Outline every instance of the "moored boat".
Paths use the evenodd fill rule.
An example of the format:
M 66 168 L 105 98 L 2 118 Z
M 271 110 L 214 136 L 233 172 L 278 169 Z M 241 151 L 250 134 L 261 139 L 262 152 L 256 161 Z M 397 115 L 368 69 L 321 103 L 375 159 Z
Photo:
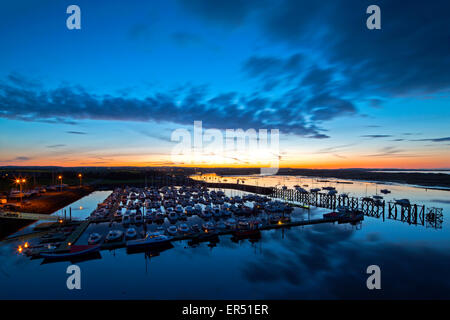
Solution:
M 163 235 L 165 234 L 147 232 L 144 238 L 141 239 L 131 240 L 126 243 L 127 248 L 131 248 L 143 246 L 158 246 L 163 245 L 168 243 L 172 240 L 172 236 Z
M 98 251 L 100 249 L 100 245 L 73 245 L 69 247 L 68 251 L 62 252 L 47 251 L 43 252 L 40 253 L 40 256 L 47 259 L 53 259 L 70 258 L 84 255 Z
M 137 236 L 137 232 L 135 228 L 128 228 L 125 234 L 126 239 L 132 239 L 136 237 Z
M 106 242 L 113 242 L 122 240 L 123 235 L 123 231 L 119 230 L 110 230 L 106 237 Z
M 90 234 L 90 235 L 88 239 L 88 244 L 92 245 L 97 244 L 99 243 L 102 237 L 101 236 L 99 233 L 94 233 Z

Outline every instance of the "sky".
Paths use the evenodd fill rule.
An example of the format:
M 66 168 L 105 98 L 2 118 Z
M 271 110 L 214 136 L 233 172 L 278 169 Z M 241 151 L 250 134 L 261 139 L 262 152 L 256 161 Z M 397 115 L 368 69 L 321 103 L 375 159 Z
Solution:
M 0 165 L 109 166 L 260 166 L 267 162 L 266 154 L 274 155 L 280 167 L 321 168 L 450 168 L 450 110 L 450 28 L 448 23 L 449 1 L 375 1 L 227 0 L 79 1 L 17 0 L 0 4 Z M 175 159 L 172 154 L 180 143 L 172 138 L 178 129 L 190 133 L 193 146 L 194 121 L 201 121 L 203 130 L 216 129 L 223 135 L 213 141 L 227 144 L 226 130 L 279 130 L 279 144 L 257 149 L 246 148 L 227 154 L 204 140 L 199 157 L 183 154 Z M 381 30 L 369 30 L 366 26 L 367 6 L 377 4 L 381 11 Z M 81 10 L 81 30 L 66 28 L 67 6 L 77 4 Z M 260 143 L 263 137 L 259 134 L 254 140 Z

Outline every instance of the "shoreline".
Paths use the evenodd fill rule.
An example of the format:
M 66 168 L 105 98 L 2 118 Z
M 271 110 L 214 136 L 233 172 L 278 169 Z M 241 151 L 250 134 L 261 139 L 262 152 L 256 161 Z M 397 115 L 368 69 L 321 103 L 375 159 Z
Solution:
M 331 178 L 352 181 L 359 181 L 377 183 L 387 183 L 407 185 L 420 188 L 446 191 L 450 191 L 450 175 L 441 173 L 414 173 L 396 172 L 392 173 L 380 172 L 376 172 L 360 169 L 302 169 L 280 168 L 275 176 L 302 176 L 312 178 Z M 240 176 L 259 177 L 259 170 L 244 170 L 240 169 L 232 170 L 225 170 L 218 169 L 214 170 L 205 170 L 202 174 L 215 173 L 223 177 Z
M 70 187 L 65 190 L 61 192 L 48 192 L 34 198 L 25 201 L 21 206 L 16 209 L 10 211 L 17 211 L 31 213 L 47 214 L 49 215 L 86 196 L 96 190 L 96 188 L 83 186 L 85 187 Z

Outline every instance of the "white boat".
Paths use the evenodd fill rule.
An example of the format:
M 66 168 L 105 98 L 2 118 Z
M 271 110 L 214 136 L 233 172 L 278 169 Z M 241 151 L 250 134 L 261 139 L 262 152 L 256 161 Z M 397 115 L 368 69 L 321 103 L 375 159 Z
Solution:
M 129 248 L 144 246 L 154 246 L 163 245 L 168 243 L 172 240 L 172 236 L 167 236 L 163 234 L 157 233 L 153 233 L 147 232 L 144 238 L 140 239 L 132 240 L 128 241 L 126 245 L 128 249 Z
M 179 215 L 181 215 L 183 212 L 183 207 L 181 205 L 177 205 L 175 208 L 175 212 Z
M 226 227 L 230 229 L 232 229 L 236 228 L 237 223 L 236 219 L 232 218 L 230 218 L 225 221 L 225 223 Z
M 200 230 L 201 230 L 199 225 L 197 224 L 195 224 L 191 226 L 191 228 L 193 232 L 200 232 Z
M 174 225 L 172 225 L 167 228 L 167 232 L 171 235 L 176 235 L 178 232 L 178 230 L 176 226 Z
M 180 224 L 178 228 L 178 230 L 182 233 L 188 233 L 189 231 L 189 229 L 188 225 L 183 223 L 184 224 Z
M 99 243 L 101 239 L 102 238 L 100 234 L 96 233 L 92 233 L 92 235 L 91 233 L 88 239 L 88 244 L 90 244 L 90 245 Z
M 222 215 L 222 213 L 219 207 L 214 207 L 213 210 L 213 216 L 216 218 L 220 218 Z
M 212 208 L 210 206 L 206 206 L 203 212 L 202 216 L 205 218 L 211 218 L 212 216 Z
M 169 221 L 174 222 L 178 219 L 178 215 L 175 211 L 171 211 L 170 213 L 169 211 L 168 217 Z
M 125 237 L 128 239 L 132 239 L 136 237 L 137 235 L 136 229 L 134 228 L 130 228 L 126 230 Z
M 110 230 L 106 237 L 106 241 L 109 242 L 120 241 L 122 239 L 123 235 L 123 231 L 119 230 Z
M 185 209 L 185 214 L 188 216 L 190 216 L 194 214 L 195 212 L 194 208 L 191 206 L 187 206 Z
M 215 230 L 215 226 L 214 223 L 210 222 L 207 222 L 203 224 L 202 227 L 205 232 L 210 232 Z

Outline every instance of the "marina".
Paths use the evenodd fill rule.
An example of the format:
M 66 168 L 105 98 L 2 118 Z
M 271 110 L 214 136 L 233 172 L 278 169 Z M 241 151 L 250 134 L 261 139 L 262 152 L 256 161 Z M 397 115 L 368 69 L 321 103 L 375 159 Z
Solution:
M 195 181 L 179 185 L 138 186 L 117 188 L 112 191 L 97 191 L 50 216 L 66 217 L 62 224 L 58 220 L 38 221 L 0 243 L 3 264 L 0 274 L 6 287 L 10 288 L 21 281 L 29 281 L 34 269 L 41 275 L 29 295 L 45 283 L 52 283 L 56 289 L 68 264 L 79 264 L 91 285 L 85 288 L 85 294 L 106 298 L 132 297 L 159 298 L 174 298 L 191 297 L 189 287 L 198 287 L 194 297 L 236 298 L 236 285 L 240 288 L 237 297 L 261 297 L 265 294 L 287 297 L 283 290 L 295 290 L 289 297 L 322 296 L 319 275 L 321 268 L 337 283 L 351 275 L 334 272 L 331 266 L 337 263 L 344 269 L 354 269 L 372 261 L 367 252 L 384 262 L 386 250 L 400 250 L 396 255 L 403 256 L 408 255 L 409 259 L 423 259 L 423 253 L 408 239 L 419 238 L 441 259 L 447 259 L 434 243 L 445 243 L 448 221 L 443 219 L 438 227 L 402 222 L 400 210 L 397 214 L 397 220 L 388 217 L 388 204 L 406 198 L 425 207 L 425 212 L 440 203 L 432 199 L 445 198 L 446 192 L 435 190 L 426 195 L 423 190 L 402 186 L 373 186 L 374 190 L 388 188 L 392 193 L 385 197 L 385 217 L 374 215 L 363 206 L 366 191 L 370 194 L 370 188 L 359 182 L 346 183 L 322 182 L 276 177 L 258 178 L 240 177 L 251 191 L 257 185 L 271 183 L 279 194 L 269 195 L 234 189 L 202 184 Z M 329 194 L 325 187 L 336 186 L 337 196 L 346 193 L 358 200 L 358 209 L 365 214 L 356 221 L 345 221 L 344 216 L 339 216 L 339 210 L 345 212 L 345 207 L 323 208 L 295 201 L 288 196 L 302 191 L 295 185 L 300 185 L 305 189 L 320 189 L 319 193 Z M 44 297 L 60 296 L 70 298 L 72 293 L 54 289 L 45 292 Z M 308 256 L 314 257 L 314 261 L 326 261 L 323 267 L 309 270 Z M 307 272 L 314 278 L 315 285 L 311 286 L 296 277 Z M 274 281 L 278 286 L 259 286 L 278 273 Z M 93 288 L 95 284 L 112 287 L 100 294 Z M 389 243 L 401 243 L 408 240 L 408 246 L 392 247 Z M 429 292 L 442 295 L 439 284 Z M 361 256 L 351 268 L 346 261 L 353 261 L 356 255 Z M 259 204 L 264 206 L 256 215 L 252 210 Z M 20 275 L 11 271 L 17 269 L 10 264 L 19 265 Z M 299 282 L 308 288 L 308 293 L 299 288 Z M 173 290 L 167 287 L 167 283 L 177 283 Z M 429 263 L 438 266 L 432 255 Z M 402 275 L 395 272 L 395 279 L 402 279 Z M 329 296 L 343 296 L 336 291 Z M 157 292 L 149 291 L 149 287 L 157 288 Z M 442 215 L 448 209 L 444 203 Z M 226 215 L 233 207 L 236 212 Z M 289 274 L 296 274 L 294 278 L 287 278 Z M 199 206 L 202 213 L 195 213 Z M 161 239 L 158 244 L 152 239 Z M 297 261 L 295 256 L 304 257 Z M 404 297 L 407 291 L 400 291 Z
M 60 235 L 63 230 L 64 236 L 54 236 L 51 252 L 49 247 L 27 242 L 26 248 L 18 249 L 32 258 L 55 258 L 60 254 L 62 259 L 81 255 L 78 250 L 70 254 L 74 247 L 84 246 L 86 254 L 91 253 L 89 246 L 103 250 L 122 247 L 131 248 L 139 246 L 156 246 L 173 241 L 188 240 L 194 243 L 213 239 L 219 236 L 230 234 L 237 239 L 259 237 L 261 231 L 273 229 L 328 223 L 345 223 L 358 224 L 364 217 L 362 212 L 345 207 L 341 207 L 331 215 L 326 215 L 322 218 L 301 220 L 291 219 L 291 212 L 295 210 L 293 205 L 254 194 L 228 198 L 223 191 L 208 190 L 205 186 L 181 187 L 172 186 L 160 188 L 118 188 L 83 221 L 75 221 L 65 220 L 48 230 L 48 234 Z M 38 241 L 42 244 L 42 238 Z

